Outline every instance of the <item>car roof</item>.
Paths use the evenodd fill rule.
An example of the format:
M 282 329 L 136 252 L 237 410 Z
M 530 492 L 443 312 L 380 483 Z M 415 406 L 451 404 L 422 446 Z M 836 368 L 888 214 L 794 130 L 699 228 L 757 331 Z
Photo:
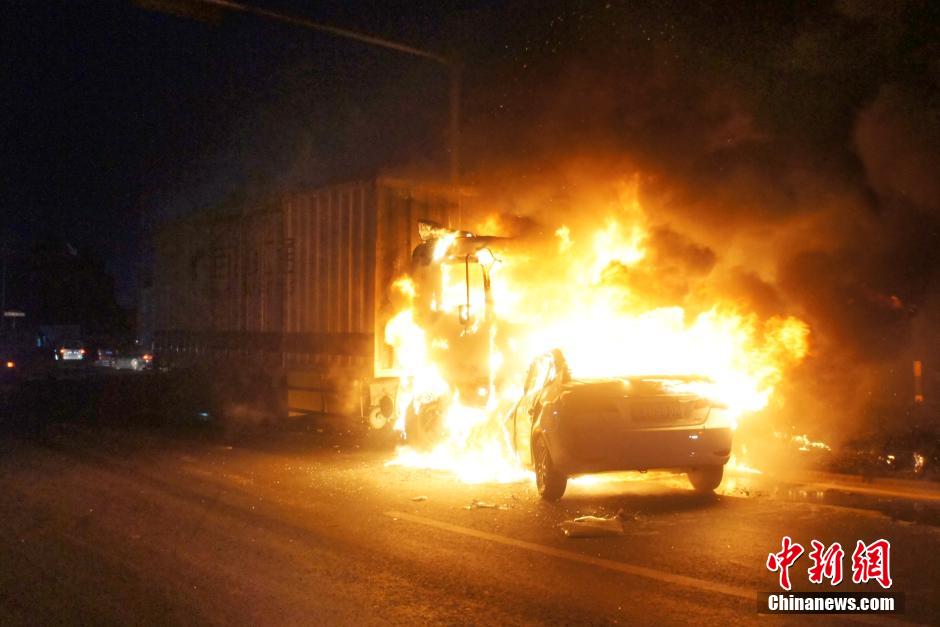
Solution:
M 713 382 L 711 378 L 705 375 L 682 373 L 637 374 L 631 373 L 599 377 L 579 377 L 576 369 L 571 369 L 564 355 L 563 351 L 558 347 L 537 355 L 532 361 L 533 363 L 546 358 L 550 359 L 557 365 L 562 364 L 571 371 L 572 383 L 590 384 L 595 383 L 607 383 L 626 380 L 643 381 L 651 381 L 655 380 L 668 381 L 697 382 Z

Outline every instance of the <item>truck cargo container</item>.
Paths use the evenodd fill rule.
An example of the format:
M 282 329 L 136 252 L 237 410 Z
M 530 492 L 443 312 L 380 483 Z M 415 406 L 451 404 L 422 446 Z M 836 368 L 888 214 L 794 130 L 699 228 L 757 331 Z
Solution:
M 156 234 L 152 295 L 155 358 L 160 368 L 201 368 L 237 388 L 241 381 L 263 390 L 268 404 L 279 414 L 326 413 L 393 416 L 397 381 L 394 349 L 383 341 L 385 324 L 394 313 L 389 287 L 394 280 L 410 271 L 412 251 L 420 244 L 418 221 L 429 220 L 456 228 L 471 194 L 451 186 L 383 177 L 283 195 L 266 203 L 220 207 L 177 220 L 162 227 Z

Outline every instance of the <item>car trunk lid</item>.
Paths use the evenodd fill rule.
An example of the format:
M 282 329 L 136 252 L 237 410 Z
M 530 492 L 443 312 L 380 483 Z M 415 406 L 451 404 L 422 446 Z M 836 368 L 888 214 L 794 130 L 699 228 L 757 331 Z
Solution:
M 568 412 L 579 416 L 584 427 L 617 425 L 625 429 L 676 427 L 701 425 L 707 420 L 711 407 L 710 402 L 693 393 L 682 390 L 683 382 L 667 379 L 632 378 L 599 382 L 577 382 L 570 387 L 565 402 Z

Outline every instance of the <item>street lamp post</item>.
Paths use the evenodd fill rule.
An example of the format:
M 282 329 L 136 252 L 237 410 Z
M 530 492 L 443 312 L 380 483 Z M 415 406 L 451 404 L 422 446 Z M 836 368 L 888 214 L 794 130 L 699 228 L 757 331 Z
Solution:
M 0 245 L 0 257 L 2 257 L 2 268 L 0 268 L 0 315 L 7 310 L 7 276 L 9 259 L 13 252 L 6 235 Z
M 4 248 L 0 253 L 3 257 L 2 262 L 2 282 L 2 287 L 0 287 L 0 312 L 6 312 L 6 286 L 7 264 L 7 253 Z

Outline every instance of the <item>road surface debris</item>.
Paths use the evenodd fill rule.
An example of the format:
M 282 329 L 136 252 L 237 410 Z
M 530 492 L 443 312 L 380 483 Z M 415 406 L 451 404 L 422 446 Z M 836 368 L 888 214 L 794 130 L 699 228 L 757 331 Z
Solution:
M 624 531 L 622 518 L 619 516 L 615 516 L 608 518 L 593 516 L 582 516 L 572 520 L 564 521 L 558 525 L 566 537 L 574 538 L 589 537 L 618 536 L 623 535 Z
M 463 508 L 467 510 L 480 509 L 487 509 L 508 510 L 510 506 L 506 505 L 501 505 L 494 503 L 487 502 L 474 499 L 470 504 Z

